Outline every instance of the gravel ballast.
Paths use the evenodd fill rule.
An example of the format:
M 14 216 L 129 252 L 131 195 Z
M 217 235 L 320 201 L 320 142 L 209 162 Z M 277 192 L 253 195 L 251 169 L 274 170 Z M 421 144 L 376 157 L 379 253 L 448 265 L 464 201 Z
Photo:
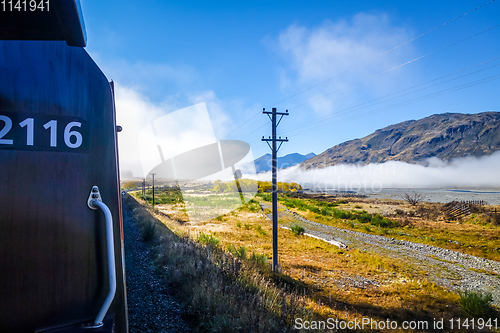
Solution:
M 158 276 L 152 263 L 152 259 L 149 245 L 142 240 L 139 229 L 135 222 L 130 208 L 123 202 L 123 218 L 126 280 L 128 313 L 129 329 L 130 333 L 139 332 L 154 333 L 169 332 L 176 333 L 192 331 L 190 325 L 183 320 L 181 307 L 164 281 Z

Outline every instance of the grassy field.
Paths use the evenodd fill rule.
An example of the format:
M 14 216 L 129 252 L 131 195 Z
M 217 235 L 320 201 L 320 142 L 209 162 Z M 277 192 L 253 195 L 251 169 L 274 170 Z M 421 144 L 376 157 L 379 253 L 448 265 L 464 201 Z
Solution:
M 248 204 L 228 214 L 199 223 L 188 221 L 182 203 L 178 201 L 158 205 L 152 215 L 182 239 L 216 250 L 211 254 L 212 258 L 228 256 L 237 262 L 245 268 L 235 273 L 233 268 L 227 268 L 227 278 L 259 297 L 258 307 L 267 314 L 259 314 L 260 318 L 273 321 L 278 330 L 283 332 L 293 327 L 295 318 L 321 321 L 333 318 L 349 321 L 367 318 L 383 321 L 390 319 L 400 323 L 411 320 L 427 321 L 430 325 L 434 318 L 444 318 L 445 325 L 450 318 L 465 318 L 469 315 L 459 304 L 461 297 L 426 280 L 417 267 L 373 253 L 356 250 L 342 250 L 323 241 L 301 235 L 295 235 L 291 230 L 279 229 L 279 247 L 280 273 L 270 272 L 268 260 L 272 257 L 272 233 L 270 221 L 264 217 L 256 200 L 251 200 Z M 460 224 L 441 222 L 433 222 L 440 225 L 426 225 L 422 218 L 409 213 L 413 208 L 400 203 L 392 216 L 380 210 L 385 203 L 345 200 L 333 203 L 319 200 L 282 197 L 281 203 L 311 220 L 343 228 L 374 233 L 451 248 L 458 246 L 466 252 L 473 254 L 481 253 L 484 257 L 498 258 L 493 250 L 499 241 L 494 234 L 498 227 L 470 221 Z M 492 236 L 483 240 L 486 250 L 471 245 L 478 236 L 470 234 L 471 230 Z M 223 314 L 229 310 L 225 306 L 217 316 L 234 318 L 235 314 Z M 226 265 L 214 259 L 219 268 Z M 252 331 L 243 329 L 226 331 L 230 332 Z M 271 332 L 275 330 L 268 327 L 261 330 Z M 268 199 L 267 195 L 261 195 L 259 200 Z M 254 322 L 242 326 L 261 325 Z M 143 206 L 145 201 L 134 199 Z M 174 199 L 177 194 L 166 194 Z M 200 311 L 194 304 L 188 306 Z M 216 319 L 219 324 L 223 321 L 227 319 Z
M 500 226 L 496 221 L 493 213 L 494 209 L 500 210 L 498 206 L 477 208 L 477 212 L 466 218 L 456 221 L 446 220 L 442 209 L 443 205 L 435 203 L 421 203 L 415 207 L 402 201 L 363 199 L 352 198 L 331 202 L 325 200 L 292 198 L 287 196 L 280 196 L 279 202 L 310 220 L 340 228 L 387 236 L 393 238 L 405 240 L 432 245 L 498 261 L 500 261 Z M 259 195 L 264 200 L 270 200 L 270 195 Z

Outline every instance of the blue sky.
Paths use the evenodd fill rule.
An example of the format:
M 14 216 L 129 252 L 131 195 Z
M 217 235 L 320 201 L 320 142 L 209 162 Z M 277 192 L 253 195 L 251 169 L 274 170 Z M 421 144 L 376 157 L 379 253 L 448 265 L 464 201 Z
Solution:
M 240 139 L 250 143 L 255 157 L 268 153 L 269 149 L 259 138 L 270 135 L 271 127 L 268 118 L 261 113 L 262 108 L 277 107 L 281 112 L 288 108 L 290 114 L 279 124 L 278 135 L 289 137 L 290 141 L 282 146 L 279 156 L 294 152 L 317 154 L 336 144 L 367 135 L 377 129 L 399 122 L 445 112 L 475 113 L 500 109 L 500 58 L 500 0 L 436 1 L 184 1 L 109 1 L 81 0 L 88 38 L 87 50 L 108 77 L 116 82 L 118 122 L 125 127 L 120 139 L 121 166 L 137 174 L 133 160 L 137 156 L 136 147 L 133 143 L 138 129 L 153 118 L 201 102 L 206 103 L 216 137 L 220 139 Z

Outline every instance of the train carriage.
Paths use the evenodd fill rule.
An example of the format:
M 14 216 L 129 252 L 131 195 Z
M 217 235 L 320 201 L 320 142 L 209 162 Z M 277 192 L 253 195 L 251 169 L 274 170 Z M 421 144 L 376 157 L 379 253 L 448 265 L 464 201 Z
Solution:
M 123 252 L 123 240 L 117 150 L 117 127 L 115 118 L 113 86 L 84 49 L 86 41 L 85 30 L 78 0 L 43 1 L 49 6 L 35 11 L 19 12 L 4 10 L 0 13 L 0 298 L 0 332 L 128 332 L 127 322 Z

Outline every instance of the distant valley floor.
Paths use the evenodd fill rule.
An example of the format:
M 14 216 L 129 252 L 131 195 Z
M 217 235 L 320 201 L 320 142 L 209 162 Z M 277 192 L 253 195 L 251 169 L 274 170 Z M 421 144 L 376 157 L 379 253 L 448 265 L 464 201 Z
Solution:
M 462 189 L 452 188 L 448 189 L 444 188 L 384 188 L 380 190 L 376 189 L 375 190 L 367 189 L 366 191 L 363 189 L 356 191 L 357 194 L 366 194 L 369 198 L 380 199 L 389 199 L 402 200 L 405 193 L 411 193 L 416 192 L 423 195 L 424 197 L 423 201 L 429 202 L 446 203 L 453 201 L 466 201 L 473 200 L 477 201 L 481 200 L 490 205 L 500 205 L 500 189 L 486 189 L 476 188 Z M 319 190 L 308 191 L 306 192 L 315 193 L 324 193 L 333 194 L 336 192 L 325 190 Z

